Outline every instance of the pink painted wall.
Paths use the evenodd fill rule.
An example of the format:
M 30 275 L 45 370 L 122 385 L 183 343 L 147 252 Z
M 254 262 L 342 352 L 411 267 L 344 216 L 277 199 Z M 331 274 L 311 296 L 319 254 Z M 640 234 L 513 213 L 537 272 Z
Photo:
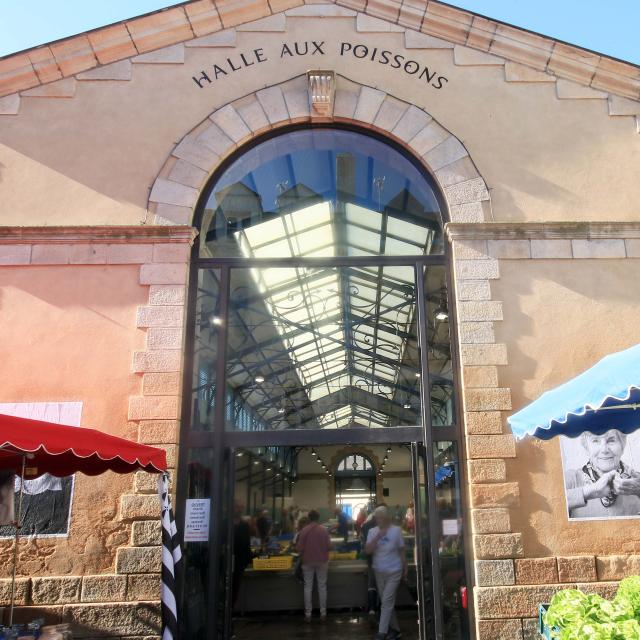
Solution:
M 139 285 L 139 266 L 134 265 L 50 266 L 2 267 L 0 273 L 0 402 L 79 401 L 83 403 L 81 426 L 92 427 L 135 440 L 137 436 L 136 426 L 127 422 L 128 396 L 141 393 L 141 378 L 132 372 L 132 353 L 145 347 L 145 333 L 136 327 L 136 308 L 148 301 L 148 287 Z M 92 478 L 78 474 L 71 514 L 71 525 L 69 538 L 45 538 L 22 542 L 20 546 L 19 575 L 54 575 L 98 573 L 113 570 L 116 547 L 128 542 L 130 527 L 117 519 L 120 493 L 130 491 L 134 476 L 107 474 Z M 9 541 L 0 541 L 0 576 L 10 575 Z

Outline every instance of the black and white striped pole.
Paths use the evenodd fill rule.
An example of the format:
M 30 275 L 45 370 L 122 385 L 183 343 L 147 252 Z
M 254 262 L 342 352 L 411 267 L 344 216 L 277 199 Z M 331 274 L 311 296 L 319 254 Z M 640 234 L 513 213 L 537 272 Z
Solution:
M 178 619 L 176 595 L 176 568 L 182 557 L 181 549 L 179 544 L 177 530 L 171 506 L 169 490 L 169 474 L 163 473 L 158 481 L 158 491 L 161 503 L 162 540 L 161 599 L 162 627 L 162 640 L 176 640 L 178 636 Z

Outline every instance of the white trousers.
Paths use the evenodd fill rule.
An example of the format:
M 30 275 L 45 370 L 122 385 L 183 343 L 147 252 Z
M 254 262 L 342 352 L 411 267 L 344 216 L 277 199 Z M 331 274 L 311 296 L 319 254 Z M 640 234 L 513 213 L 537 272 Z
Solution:
M 328 563 L 321 565 L 303 565 L 304 587 L 304 593 L 305 615 L 310 617 L 312 613 L 312 600 L 314 580 L 316 576 L 318 589 L 320 608 L 321 615 L 326 615 L 327 607 L 327 585 Z
M 399 627 L 395 612 L 395 604 L 396 594 L 402 578 L 402 571 L 388 573 L 375 571 L 375 574 L 378 592 L 381 604 L 381 608 L 379 624 L 379 633 L 385 634 L 389 632 L 389 627 L 399 631 Z

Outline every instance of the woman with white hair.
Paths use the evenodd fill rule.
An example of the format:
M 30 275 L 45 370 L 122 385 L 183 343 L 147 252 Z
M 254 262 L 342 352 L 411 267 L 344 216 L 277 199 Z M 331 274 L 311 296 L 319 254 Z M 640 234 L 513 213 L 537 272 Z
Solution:
M 640 515 L 640 474 L 626 464 L 621 459 L 625 449 L 627 436 L 616 429 L 611 429 L 600 436 L 587 432 L 581 434 L 580 441 L 588 456 L 588 462 L 579 469 L 568 470 L 565 475 L 565 481 L 569 514 L 570 518 L 604 518 Z
M 400 527 L 392 524 L 392 518 L 387 508 L 381 506 L 376 509 L 374 513 L 376 524 L 368 533 L 365 548 L 366 553 L 373 556 L 372 564 L 375 575 L 379 597 L 381 602 L 381 608 L 378 632 L 374 640 L 396 640 L 401 636 L 395 612 L 395 600 L 397 591 L 401 581 L 407 574 L 407 564 L 404 546 L 404 541 Z

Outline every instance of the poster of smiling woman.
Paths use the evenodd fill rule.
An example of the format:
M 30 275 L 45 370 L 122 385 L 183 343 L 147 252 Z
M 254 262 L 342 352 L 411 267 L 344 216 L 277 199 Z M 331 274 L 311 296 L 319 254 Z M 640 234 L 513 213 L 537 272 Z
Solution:
M 627 435 L 614 428 L 601 435 L 595 435 L 587 432 L 575 438 L 561 437 L 561 446 L 568 515 L 570 520 L 636 518 L 640 517 L 640 431 Z

